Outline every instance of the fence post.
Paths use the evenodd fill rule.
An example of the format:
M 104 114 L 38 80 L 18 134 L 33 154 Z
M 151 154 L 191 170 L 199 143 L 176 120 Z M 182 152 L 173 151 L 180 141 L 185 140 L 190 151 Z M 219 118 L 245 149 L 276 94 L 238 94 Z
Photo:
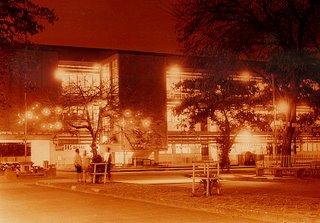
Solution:
M 106 179 L 107 167 L 107 163 L 105 163 L 104 166 L 105 166 L 104 171 L 104 185 L 106 183 Z
M 93 178 L 93 182 L 95 185 L 96 180 L 95 182 L 96 178 L 96 165 L 94 162 L 94 167 Z
M 219 161 L 218 159 L 217 166 L 217 177 L 219 177 L 220 171 L 220 166 Z
M 206 192 L 206 196 L 209 196 L 209 191 L 210 179 L 209 164 L 208 162 L 206 168 L 207 166 L 207 180 L 206 185 L 207 183 Z
M 192 194 L 194 194 L 195 190 L 195 163 L 193 163 L 193 167 L 192 182 Z

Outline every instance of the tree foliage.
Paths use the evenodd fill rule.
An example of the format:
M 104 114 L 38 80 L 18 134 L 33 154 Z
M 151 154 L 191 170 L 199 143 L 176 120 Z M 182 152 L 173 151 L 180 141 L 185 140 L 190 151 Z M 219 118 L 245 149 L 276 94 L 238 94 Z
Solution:
M 18 61 L 20 56 L 17 50 L 30 44 L 30 37 L 44 31 L 45 29 L 45 24 L 54 24 L 58 19 L 53 9 L 50 9 L 33 3 L 29 0 L 1 0 L 0 3 L 0 85 L 6 85 L 6 78 L 12 71 L 12 66 L 17 66 L 17 64 L 23 64 L 19 66 L 25 66 L 25 69 L 29 68 L 29 64 L 26 64 L 27 58 L 24 58 L 24 62 Z M 5 107 L 10 105 L 5 92 L 1 91 L 0 94 L 0 106 Z M 22 72 L 16 76 L 19 78 L 25 76 L 25 72 Z M 29 59 L 27 63 L 31 63 Z
M 0 46 L 9 45 L 13 45 L 20 44 L 28 42 L 28 37 L 32 36 L 44 31 L 45 27 L 41 21 L 46 21 L 51 24 L 57 21 L 57 17 L 53 9 L 46 8 L 36 4 L 29 0 L 2 0 L 0 3 Z
M 97 86 L 90 83 L 70 83 L 70 85 L 63 87 L 60 103 L 64 109 L 64 121 L 69 127 L 71 131 L 84 129 L 88 131 L 92 138 L 92 144 L 91 144 L 93 155 L 97 156 L 97 148 L 98 140 L 101 135 L 102 130 L 106 130 L 111 129 L 107 127 L 115 117 L 119 116 L 119 99 L 117 94 L 118 88 L 109 83 L 103 83 Z
M 117 125 L 120 130 L 120 134 L 122 133 L 125 140 L 130 146 L 133 151 L 150 151 L 161 148 L 162 144 L 163 137 L 165 137 L 158 132 L 158 126 L 160 123 L 156 120 L 149 117 L 140 111 L 130 111 L 130 115 L 124 116 L 117 119 L 118 120 Z M 126 109 L 125 113 L 129 111 L 127 110 Z
M 320 17 L 320 2 L 316 0 L 309 0 L 305 1 L 297 0 L 220 0 L 216 1 L 204 0 L 178 0 L 176 11 L 178 18 L 177 31 L 179 36 L 179 40 L 185 43 L 185 47 L 188 51 L 211 54 L 214 49 L 230 51 L 248 58 L 270 59 L 270 54 L 276 54 L 290 50 L 298 50 L 319 51 L 319 39 L 320 29 L 318 25 Z
M 210 73 L 196 79 L 182 81 L 182 82 L 176 86 L 181 88 L 183 93 L 187 93 L 187 97 L 176 107 L 175 111 L 185 117 L 188 124 L 192 127 L 198 123 L 207 123 L 207 118 L 214 122 L 219 129 L 220 135 L 217 140 L 220 154 L 220 159 L 222 167 L 229 167 L 229 154 L 237 136 L 241 129 L 246 128 L 253 130 L 257 130 L 270 131 L 270 117 L 263 115 L 270 108 L 260 108 L 260 111 L 254 108 L 261 103 L 268 95 L 263 94 L 263 89 L 260 89 L 255 80 L 250 80 L 245 81 L 233 76 L 220 78 Z
M 118 93 L 118 87 L 108 82 L 104 82 L 100 85 L 96 86 L 91 83 L 71 83 L 69 86 L 63 87 L 60 103 L 64 109 L 64 122 L 67 127 L 64 131 L 78 131 L 85 130 L 90 133 L 92 140 L 91 144 L 93 155 L 97 156 L 97 144 L 104 144 L 111 145 L 114 143 L 123 145 L 125 144 L 129 144 L 132 150 L 137 150 L 152 151 L 153 148 L 156 147 L 159 136 L 153 127 L 157 124 L 140 112 L 130 111 L 130 115 L 122 114 Z M 103 135 L 107 136 L 107 140 L 103 142 L 102 137 Z
M 291 155 L 291 143 L 295 130 L 294 125 L 297 121 L 296 105 L 304 102 L 311 106 L 320 107 L 307 97 L 303 96 L 304 91 L 302 87 L 309 80 L 319 84 L 320 71 L 319 54 L 320 29 L 318 25 L 320 21 L 320 2 L 316 0 L 222 0 L 213 1 L 208 0 L 178 0 L 174 12 L 178 19 L 177 28 L 178 38 L 184 45 L 187 54 L 210 57 L 212 61 L 216 60 L 221 61 L 228 60 L 241 61 L 252 72 L 266 79 L 271 83 L 271 75 L 274 75 L 277 98 L 283 97 L 287 102 L 290 108 L 287 115 L 289 124 L 286 128 L 286 134 L 284 142 L 284 155 Z M 319 94 L 319 89 L 314 88 L 308 93 Z

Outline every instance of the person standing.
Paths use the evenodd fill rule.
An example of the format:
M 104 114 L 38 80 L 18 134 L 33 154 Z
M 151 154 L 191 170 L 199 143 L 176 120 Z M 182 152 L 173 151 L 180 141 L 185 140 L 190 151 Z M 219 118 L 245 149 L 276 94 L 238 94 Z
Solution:
M 76 174 L 77 182 L 82 182 L 82 160 L 80 154 L 79 149 L 76 149 L 75 152 L 76 153 L 74 157 L 74 165 L 76 169 Z
M 86 150 L 84 150 L 82 158 L 82 163 L 83 179 L 86 184 L 86 181 L 89 174 L 90 162 L 90 157 L 88 155 Z
M 104 159 L 107 163 L 107 168 L 108 180 L 111 181 L 111 174 L 112 160 L 112 156 L 110 150 L 111 150 L 109 146 L 107 149 L 107 151 L 104 156 Z

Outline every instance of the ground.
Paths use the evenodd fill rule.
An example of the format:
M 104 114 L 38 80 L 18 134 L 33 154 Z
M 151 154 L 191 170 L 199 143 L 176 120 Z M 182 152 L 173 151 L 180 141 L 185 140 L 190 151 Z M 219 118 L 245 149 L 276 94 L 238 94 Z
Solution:
M 249 217 L 258 221 L 273 222 L 320 222 L 320 178 L 299 178 L 291 177 L 273 178 L 246 176 L 239 174 L 226 175 L 221 175 L 222 181 L 222 192 L 220 195 L 214 194 L 208 197 L 203 195 L 193 196 L 191 192 L 192 183 L 177 183 L 149 184 L 123 180 L 110 182 L 104 184 L 79 184 L 68 182 L 53 183 L 48 182 L 47 186 L 51 186 L 90 193 L 100 193 L 106 196 L 123 197 L 130 199 L 172 206 L 190 209 L 202 210 L 203 212 L 218 213 L 236 217 L 241 223 L 241 218 L 247 218 Z

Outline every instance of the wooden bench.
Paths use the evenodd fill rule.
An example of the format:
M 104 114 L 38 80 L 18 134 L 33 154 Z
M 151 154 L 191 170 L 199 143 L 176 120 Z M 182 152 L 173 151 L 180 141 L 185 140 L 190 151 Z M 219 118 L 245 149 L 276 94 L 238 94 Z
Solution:
M 275 177 L 281 177 L 285 174 L 293 175 L 297 177 L 304 177 L 305 167 L 272 167 L 271 170 L 272 170 Z

